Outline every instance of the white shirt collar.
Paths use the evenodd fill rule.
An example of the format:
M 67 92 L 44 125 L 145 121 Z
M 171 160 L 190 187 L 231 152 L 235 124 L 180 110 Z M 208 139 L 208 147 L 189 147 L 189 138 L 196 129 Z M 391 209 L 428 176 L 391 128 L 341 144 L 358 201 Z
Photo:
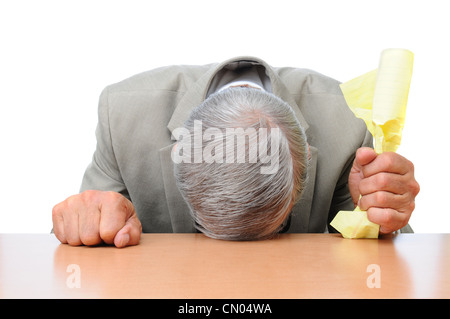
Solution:
M 219 92 L 233 86 L 242 86 L 247 85 L 264 91 L 264 88 L 261 86 L 251 81 L 247 81 L 243 80 L 245 81 L 237 81 L 231 82 L 221 87 L 218 91 Z

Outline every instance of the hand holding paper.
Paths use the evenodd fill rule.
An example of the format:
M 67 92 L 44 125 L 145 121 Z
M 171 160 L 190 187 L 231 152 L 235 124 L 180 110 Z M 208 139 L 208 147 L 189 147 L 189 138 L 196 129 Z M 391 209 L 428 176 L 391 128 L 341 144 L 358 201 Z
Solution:
M 380 226 L 382 232 L 388 232 L 396 230 L 406 225 L 413 210 L 414 199 L 418 192 L 418 185 L 414 178 L 414 172 L 412 163 L 395 153 L 380 154 L 386 152 L 395 152 L 400 144 L 402 131 L 405 118 L 406 106 L 412 72 L 413 55 L 410 51 L 398 49 L 389 49 L 382 52 L 379 68 L 341 85 L 342 91 L 348 105 L 358 118 L 362 118 L 375 139 L 375 152 L 369 150 L 358 150 L 349 179 L 349 187 L 354 201 L 359 201 L 358 207 L 353 211 L 342 211 L 337 214 L 331 225 L 339 231 L 345 238 L 377 238 Z M 367 208 L 371 208 L 367 213 L 363 210 Z

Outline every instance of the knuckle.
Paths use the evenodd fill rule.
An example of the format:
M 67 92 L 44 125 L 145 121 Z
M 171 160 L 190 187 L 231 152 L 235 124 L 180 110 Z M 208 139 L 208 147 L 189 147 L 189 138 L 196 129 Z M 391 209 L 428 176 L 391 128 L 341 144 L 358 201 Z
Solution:
M 392 224 L 393 220 L 393 214 L 390 210 L 386 210 L 385 214 L 384 215 L 384 219 L 385 223 L 389 225 Z
M 61 211 L 61 204 L 59 204 L 55 205 L 52 209 L 52 217 L 54 218 L 60 215 Z
M 74 203 L 73 196 L 71 196 L 69 197 L 63 201 L 55 205 L 52 209 L 52 216 L 53 218 L 62 216 L 74 210 Z
M 414 211 L 415 207 L 415 201 L 413 200 L 409 202 L 408 206 L 409 212 L 410 212 Z
M 383 158 L 384 166 L 387 168 L 391 167 L 395 164 L 396 158 L 396 153 L 390 152 L 387 152 L 380 154 L 383 155 L 382 160 Z
M 108 203 L 110 207 L 117 209 L 121 208 L 121 207 L 126 205 L 126 198 L 122 195 L 116 192 L 110 191 L 106 192 L 105 192 L 102 197 L 102 202 L 104 203 Z
M 411 189 L 414 196 L 417 196 L 420 191 L 420 186 L 417 181 L 413 180 L 415 181 L 412 181 L 410 185 L 410 189 Z
M 123 197 L 122 195 L 116 192 L 111 191 L 107 191 L 103 193 L 103 199 L 107 201 L 114 202 L 120 202 Z
M 377 192 L 375 195 L 375 199 L 378 206 L 385 207 L 388 203 L 389 205 L 389 197 L 387 193 L 385 192 Z
M 381 225 L 388 226 L 392 224 L 393 218 L 393 213 L 391 209 L 384 208 L 386 209 L 381 209 L 376 211 L 377 216 L 378 214 L 378 219 Z
M 409 160 L 406 160 L 407 165 L 409 170 L 412 172 L 414 172 L 415 168 L 413 162 Z
M 94 190 L 87 190 L 79 194 L 79 197 L 83 202 L 88 203 L 93 202 L 98 196 L 100 191 Z
M 79 206 L 79 197 L 78 195 L 74 195 L 69 197 L 63 202 L 63 208 L 66 212 L 70 212 L 77 209 L 76 208 Z
M 377 174 L 375 182 L 379 190 L 384 189 L 388 186 L 390 182 L 389 179 L 388 174 L 383 173 L 378 173 L 380 174 Z
M 104 200 L 108 202 L 110 207 L 117 212 L 126 214 L 125 213 L 129 211 L 129 200 L 122 195 L 118 193 L 114 192 L 108 192 L 104 194 L 106 195 L 105 196 Z

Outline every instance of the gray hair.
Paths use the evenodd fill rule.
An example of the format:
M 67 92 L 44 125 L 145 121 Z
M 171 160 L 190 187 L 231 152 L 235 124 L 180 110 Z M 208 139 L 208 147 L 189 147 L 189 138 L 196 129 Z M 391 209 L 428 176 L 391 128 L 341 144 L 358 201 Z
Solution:
M 190 207 L 190 212 L 198 230 L 212 238 L 228 240 L 257 240 L 271 238 L 281 230 L 290 213 L 293 206 L 301 196 L 307 179 L 308 150 L 305 134 L 292 109 L 287 103 L 274 95 L 257 89 L 247 88 L 229 88 L 210 96 L 200 105 L 193 110 L 183 127 L 193 134 L 195 121 L 201 121 L 203 133 L 210 127 L 224 131 L 231 128 L 255 128 L 256 136 L 247 135 L 249 141 L 245 143 L 245 150 L 250 154 L 258 146 L 251 141 L 258 138 L 260 144 L 267 143 L 271 158 L 278 156 L 279 165 L 277 171 L 272 174 L 262 174 L 261 169 L 266 161 L 249 161 L 249 154 L 244 162 L 206 161 L 184 161 L 176 163 L 174 172 L 179 190 Z M 236 145 L 227 143 L 225 147 L 215 151 L 220 156 L 234 155 Z M 203 140 L 201 146 L 188 146 L 192 152 L 186 152 L 191 156 L 201 155 L 207 146 Z M 273 136 L 269 131 L 274 128 L 280 129 L 278 149 L 271 149 Z M 269 133 L 264 136 L 260 133 L 260 128 L 267 128 Z M 225 141 L 220 140 L 221 147 Z M 225 139 L 227 134 L 220 137 Z M 184 138 L 177 144 L 183 143 Z

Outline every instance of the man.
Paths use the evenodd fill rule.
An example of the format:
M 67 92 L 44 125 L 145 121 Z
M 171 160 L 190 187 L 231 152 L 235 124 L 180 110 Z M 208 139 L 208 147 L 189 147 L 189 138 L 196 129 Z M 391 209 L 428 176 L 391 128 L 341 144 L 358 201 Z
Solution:
M 378 155 L 371 149 L 372 138 L 363 121 L 356 118 L 346 105 L 337 81 L 309 70 L 292 68 L 275 68 L 255 57 L 239 57 L 221 63 L 201 66 L 169 66 L 142 73 L 106 88 L 100 96 L 96 151 L 83 179 L 80 194 L 73 195 L 53 208 L 53 230 L 59 241 L 73 245 L 95 245 L 103 242 L 121 247 L 138 244 L 141 232 L 194 232 L 198 229 L 211 237 L 236 240 L 245 240 L 269 238 L 277 232 L 335 232 L 329 224 L 339 210 L 352 210 L 357 204 L 368 213 L 368 218 L 379 225 L 382 234 L 400 230 L 411 231 L 408 224 L 420 186 L 415 181 L 413 164 L 399 154 L 385 153 Z M 258 141 L 263 140 L 270 146 L 273 140 L 278 142 L 265 160 L 250 163 L 250 153 L 243 162 L 220 163 L 219 148 L 208 143 L 220 140 L 205 132 L 210 128 L 220 130 L 219 123 L 223 116 L 213 117 L 222 107 L 226 114 L 233 106 L 229 103 L 222 104 L 221 99 L 237 101 L 227 95 L 252 91 L 253 99 L 267 98 L 280 111 L 269 114 L 270 107 L 248 110 L 253 107 L 254 101 L 234 115 L 241 122 L 227 128 L 246 130 L 253 126 Z M 195 133 L 192 158 L 201 153 L 195 151 L 197 145 L 206 157 L 190 162 L 186 136 L 179 132 Z M 274 156 L 279 156 L 278 168 L 269 174 L 255 174 L 251 167 L 267 168 Z M 203 124 L 209 120 L 196 140 L 194 123 Z M 240 168 L 240 177 L 224 178 Z M 244 150 L 251 152 L 250 134 Z M 267 220 L 255 226 L 254 222 L 268 216 Z M 270 186 L 277 175 L 277 189 Z M 253 191 L 241 192 L 253 184 Z M 258 182 L 267 186 L 255 188 Z M 235 226 L 240 223 L 244 226 L 238 230 Z M 236 216 L 225 222 L 224 217 Z M 202 169 L 214 175 L 202 174 Z M 287 183 L 289 187 L 279 188 Z

